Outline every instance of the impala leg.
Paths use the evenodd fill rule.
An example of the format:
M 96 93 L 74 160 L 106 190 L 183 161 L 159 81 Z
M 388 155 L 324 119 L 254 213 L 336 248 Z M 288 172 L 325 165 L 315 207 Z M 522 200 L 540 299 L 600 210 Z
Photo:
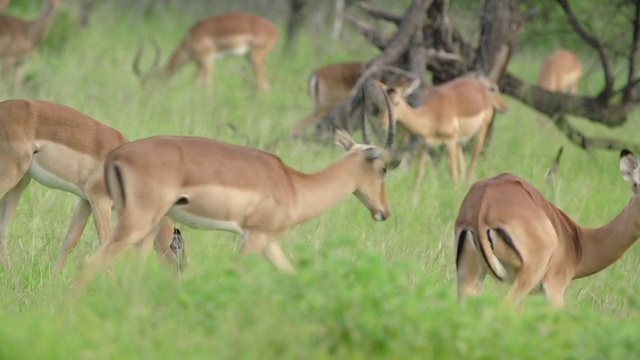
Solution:
M 525 263 L 518 273 L 512 286 L 507 295 L 507 301 L 511 302 L 519 306 L 521 305 L 524 299 L 534 288 L 540 284 L 544 276 L 546 269 L 546 265 L 537 263 L 533 265 Z
M 426 163 L 429 158 L 427 149 L 424 145 L 420 151 L 419 161 L 418 162 L 418 173 L 414 187 L 413 192 L 414 206 L 417 200 L 418 190 L 424 176 Z
M 487 271 L 486 265 L 483 263 L 482 256 L 474 245 L 473 238 L 473 233 L 470 231 L 462 231 L 458 238 L 457 245 L 456 265 L 457 283 L 458 299 L 461 301 L 468 296 L 476 295 L 480 293 Z
M 14 92 L 16 93 L 20 93 L 24 78 L 26 63 L 23 61 L 18 61 L 15 66 L 14 83 Z
M 77 202 L 72 218 L 71 223 L 60 251 L 55 270 L 56 272 L 60 272 L 62 269 L 70 252 L 75 248 L 82 234 L 91 213 L 91 207 L 88 201 L 81 199 Z
M 264 69 L 264 65 L 268 54 L 271 50 L 275 44 L 275 40 L 271 41 L 271 40 L 259 47 L 252 48 L 249 55 L 251 63 L 252 63 L 258 86 L 259 91 L 266 91 L 270 90 L 270 84 L 268 78 Z
M 83 268 L 75 281 L 74 286 L 77 291 L 81 291 L 92 281 L 96 274 L 111 265 L 114 258 L 127 248 L 144 238 L 153 230 L 155 225 L 152 214 L 145 213 L 144 216 L 140 216 L 136 218 L 132 216 L 122 215 L 114 231 L 112 239 L 101 247 L 96 254 L 87 260 Z
M 294 272 L 293 266 L 290 263 L 280 246 L 276 241 L 269 241 L 264 248 L 263 253 L 267 259 L 268 259 L 280 270 L 286 272 Z
M 546 278 L 543 281 L 543 288 L 545 292 L 546 296 L 550 303 L 552 307 L 557 308 L 563 307 L 564 303 L 564 295 L 565 291 L 569 284 L 571 280 L 571 276 L 559 276 L 553 277 L 548 274 Z
M 279 246 L 275 241 L 271 241 L 269 235 L 257 232 L 248 232 L 245 238 L 242 250 L 242 255 L 261 253 L 280 270 L 285 271 L 293 271 L 293 268 Z
M 476 145 L 473 152 L 468 174 L 468 179 L 473 179 L 475 175 L 475 170 L 476 164 L 485 143 L 486 137 L 491 121 L 489 120 L 484 123 L 479 132 L 476 138 Z
M 211 93 L 212 88 L 214 65 L 214 56 L 204 56 L 197 59 L 198 66 L 198 70 L 196 76 L 196 84 L 199 86 L 204 86 L 207 93 Z
M 8 85 L 10 76 L 13 72 L 15 61 L 15 59 L 9 57 L 4 59 L 3 58 L 2 74 L 2 78 L 3 82 Z
M 446 146 L 449 154 L 450 166 L 450 170 L 453 181 L 456 183 L 459 181 L 458 166 L 458 144 L 455 139 L 451 139 L 446 141 Z
M 459 164 L 458 168 L 460 172 L 460 178 L 462 179 L 466 179 L 467 177 L 466 168 L 466 164 L 464 152 L 462 145 L 458 142 L 458 148 L 457 152 L 458 156 L 458 164 Z
M 5 268 L 6 269 L 10 269 L 11 265 L 9 255 L 7 239 L 9 226 L 14 216 L 22 194 L 30 182 L 30 177 L 24 176 L 14 188 L 7 192 L 0 203 L 0 213 L 1 217 L 0 234 L 0 257 Z

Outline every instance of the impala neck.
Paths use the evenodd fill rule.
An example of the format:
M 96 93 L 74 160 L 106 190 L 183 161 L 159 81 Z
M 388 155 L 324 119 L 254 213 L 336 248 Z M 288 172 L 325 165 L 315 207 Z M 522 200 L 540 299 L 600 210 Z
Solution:
M 419 135 L 426 136 L 432 133 L 432 125 L 436 122 L 428 120 L 431 116 L 428 112 L 424 113 L 418 113 L 419 110 L 411 107 L 407 102 L 403 100 L 397 106 L 395 110 L 396 112 L 397 121 L 400 123 L 412 133 Z
M 48 1 L 45 1 L 42 9 L 40 14 L 37 18 L 30 22 L 29 31 L 29 36 L 31 43 L 35 45 L 39 44 L 43 41 L 49 30 L 52 24 L 55 15 L 55 11 L 56 5 Z
M 319 215 L 348 195 L 352 193 L 356 190 L 359 156 L 358 154 L 350 152 L 344 156 L 339 160 L 321 171 L 311 174 L 300 173 L 298 172 L 294 173 L 292 181 L 294 185 L 296 198 L 296 204 L 293 208 L 292 219 L 295 224 L 303 222 Z
M 581 260 L 576 274 L 576 278 L 590 275 L 604 269 L 619 259 L 635 242 L 640 236 L 640 196 L 634 196 L 626 207 L 612 221 L 605 225 L 597 228 L 582 228 L 582 234 L 581 238 L 582 252 Z
M 171 77 L 187 63 L 191 60 L 189 53 L 189 51 L 186 47 L 184 40 L 178 47 L 171 55 L 167 62 L 163 68 L 163 73 L 167 78 Z

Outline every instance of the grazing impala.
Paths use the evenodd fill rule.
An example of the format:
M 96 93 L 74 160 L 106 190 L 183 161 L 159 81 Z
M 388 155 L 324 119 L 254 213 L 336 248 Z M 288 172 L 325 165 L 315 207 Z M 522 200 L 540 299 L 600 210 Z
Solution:
M 239 12 L 233 12 L 202 19 L 192 26 L 164 66 L 158 67 L 159 57 L 158 53 L 150 70 L 143 74 L 139 66 L 140 59 L 142 55 L 142 48 L 140 47 L 134 59 L 133 66 L 134 73 L 140 78 L 143 83 L 153 79 L 167 80 L 186 64 L 192 61 L 197 64 L 196 82 L 210 90 L 215 58 L 226 54 L 243 55 L 247 54 L 253 66 L 259 90 L 268 90 L 270 86 L 264 67 L 267 56 L 273 48 L 279 36 L 279 30 L 272 22 L 265 18 L 255 15 Z
M 458 159 L 464 176 L 465 167 L 464 156 L 461 143 L 465 142 L 477 135 L 476 144 L 469 169 L 469 177 L 473 176 L 476 163 L 482 149 L 489 126 L 493 119 L 495 109 L 502 111 L 507 111 L 508 107 L 496 84 L 485 77 L 468 75 L 429 89 L 424 102 L 420 107 L 414 108 L 409 105 L 405 97 L 406 93 L 394 87 L 387 87 L 383 84 L 379 84 L 388 94 L 392 101 L 396 114 L 398 123 L 403 125 L 410 132 L 423 138 L 428 146 L 446 145 L 449 153 L 451 175 L 454 181 L 459 181 L 458 166 Z M 422 148 L 418 168 L 418 174 L 414 188 L 414 199 L 424 174 L 425 163 L 428 157 L 427 148 Z
M 9 15 L 4 14 L 0 14 L 0 57 L 3 61 L 2 78 L 4 82 L 8 82 L 11 74 L 13 73 L 14 79 L 14 90 L 19 92 L 21 87 L 24 75 L 24 67 L 27 59 L 33 55 L 48 33 L 53 21 L 55 14 L 55 10 L 59 0 L 45 0 L 40 15 L 35 19 L 30 21 Z
M 576 54 L 568 50 L 563 49 L 559 49 L 547 56 L 541 68 L 538 79 L 538 85 L 548 91 L 555 92 L 562 92 L 577 95 L 577 89 L 583 73 L 582 65 Z
M 561 210 L 544 198 L 540 191 L 523 179 L 511 174 L 504 174 L 475 183 L 463 201 L 455 225 L 458 292 L 460 299 L 479 292 L 488 269 L 500 281 L 514 281 L 507 298 L 519 304 L 528 293 L 541 285 L 552 306 L 563 306 L 564 293 L 571 280 L 588 276 L 604 269 L 619 259 L 634 243 L 640 235 L 640 196 L 638 192 L 640 181 L 640 168 L 637 158 L 627 150 L 622 150 L 619 166 L 624 177 L 632 186 L 634 194 L 626 207 L 609 223 L 597 228 L 586 228 L 579 225 Z
M 313 103 L 313 112 L 300 120 L 292 127 L 291 134 L 294 137 L 299 137 L 303 135 L 307 128 L 320 122 L 324 116 L 328 114 L 330 110 L 348 98 L 353 88 L 364 71 L 366 64 L 362 62 L 345 62 L 327 65 L 319 68 L 313 71 L 309 79 L 308 86 L 308 93 Z
M 111 231 L 110 219 L 111 203 L 103 178 L 103 164 L 109 151 L 127 141 L 122 133 L 72 108 L 59 104 L 45 101 L 20 99 L 0 102 L 0 233 L 1 259 L 5 266 L 9 268 L 9 260 L 7 238 L 9 226 L 17 208 L 21 195 L 32 178 L 48 187 L 71 192 L 80 198 L 77 204 L 56 265 L 57 271 L 62 268 L 70 251 L 74 248 L 80 238 L 90 214 L 92 212 L 100 243 L 105 243 L 109 239 Z M 174 238 L 170 221 L 163 221 L 155 245 L 159 253 L 168 259 L 174 259 L 170 246 L 181 246 L 174 241 L 182 242 L 177 233 Z
M 262 252 L 279 270 L 288 271 L 294 269 L 275 240 L 292 226 L 317 216 L 349 194 L 353 194 L 370 210 L 374 220 L 383 221 L 390 217 L 390 213 L 384 180 L 388 169 L 394 167 L 392 147 L 396 123 L 392 120 L 385 148 L 369 145 L 367 130 L 362 130 L 366 145 L 355 143 L 345 130 L 336 130 L 335 139 L 348 153 L 324 170 L 311 174 L 302 173 L 284 164 L 279 157 L 257 149 L 229 144 L 206 138 L 181 136 L 158 136 L 131 142 L 110 153 L 105 164 L 105 179 L 120 217 L 112 239 L 90 259 L 76 281 L 77 288 L 81 289 L 102 269 L 110 264 L 113 258 L 131 244 L 147 241 L 159 219 L 166 215 L 191 227 L 234 232 L 244 237 L 243 254 Z M 365 114 L 362 129 L 368 128 Z

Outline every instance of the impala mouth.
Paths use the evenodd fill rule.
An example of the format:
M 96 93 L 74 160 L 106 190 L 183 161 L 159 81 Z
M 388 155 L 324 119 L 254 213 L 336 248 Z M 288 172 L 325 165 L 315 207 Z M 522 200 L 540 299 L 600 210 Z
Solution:
M 373 219 L 376 221 L 384 221 L 388 219 L 389 218 L 389 214 L 382 210 L 376 210 L 372 212 Z

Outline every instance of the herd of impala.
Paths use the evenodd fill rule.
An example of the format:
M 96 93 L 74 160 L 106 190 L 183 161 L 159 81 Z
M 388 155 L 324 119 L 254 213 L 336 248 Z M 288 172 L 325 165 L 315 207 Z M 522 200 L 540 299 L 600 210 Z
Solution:
M 335 140 L 347 153 L 325 169 L 309 174 L 292 169 L 272 153 L 195 136 L 154 136 L 129 142 L 119 131 L 65 105 L 40 100 L 16 99 L 0 102 L 0 258 L 6 270 L 10 268 L 7 235 L 20 198 L 32 178 L 45 186 L 73 193 L 79 198 L 56 265 L 58 272 L 80 238 L 89 217 L 92 213 L 101 248 L 87 260 L 73 284 L 82 290 L 97 273 L 110 265 L 114 257 L 133 244 L 139 245 L 143 260 L 153 245 L 160 256 L 180 266 L 186 262 L 182 237 L 170 220 L 196 228 L 229 231 L 244 237 L 242 253 L 261 253 L 279 269 L 292 272 L 293 268 L 276 240 L 292 226 L 315 217 L 352 193 L 368 208 L 374 220 L 383 222 L 391 215 L 384 182 L 387 171 L 399 165 L 393 148 L 397 121 L 407 132 L 423 139 L 414 192 L 415 196 L 424 174 L 428 148 L 444 144 L 448 150 L 452 180 L 471 179 L 495 111 L 509 110 L 495 83 L 481 75 L 470 74 L 425 90 L 423 104 L 414 108 L 406 99 L 413 87 L 375 83 L 386 101 L 381 121 L 388 130 L 384 147 L 370 144 L 366 111 L 362 114 L 364 144 L 357 144 L 345 130 L 334 130 Z M 620 168 L 624 178 L 631 183 L 634 193 L 628 205 L 608 224 L 598 228 L 583 228 L 548 200 L 528 181 L 507 173 L 473 183 L 462 203 L 455 223 L 456 263 L 459 299 L 479 292 L 487 273 L 512 285 L 507 297 L 516 304 L 537 287 L 542 288 L 553 306 L 561 306 L 570 280 L 596 273 L 618 260 L 640 235 L 640 164 L 634 155 L 625 149 L 620 154 Z M 139 47 L 132 66 L 141 83 L 167 80 L 188 62 L 197 64 L 196 82 L 211 90 L 214 59 L 224 54 L 247 55 L 253 67 L 258 90 L 267 91 L 270 87 L 264 65 L 279 36 L 278 28 L 268 19 L 247 13 L 233 12 L 204 18 L 193 25 L 162 67 L 158 44 L 152 68 L 144 73 L 139 66 L 143 46 Z M 0 15 L 0 58 L 3 63 L 2 78 L 7 84 L 13 75 L 13 90 L 19 93 L 26 60 L 35 52 L 52 25 L 58 0 L 45 0 L 40 16 L 30 21 L 4 14 Z M 313 71 L 307 85 L 314 109 L 292 127 L 291 136 L 300 137 L 352 93 L 366 68 L 365 62 L 346 62 L 326 65 Z M 544 59 L 537 84 L 548 91 L 576 94 L 583 69 L 577 55 L 561 48 Z M 462 144 L 476 137 L 469 168 L 465 164 Z M 111 210 L 115 209 L 119 218 L 112 232 Z M 11 1 L 2 0 L 2 9 Z

